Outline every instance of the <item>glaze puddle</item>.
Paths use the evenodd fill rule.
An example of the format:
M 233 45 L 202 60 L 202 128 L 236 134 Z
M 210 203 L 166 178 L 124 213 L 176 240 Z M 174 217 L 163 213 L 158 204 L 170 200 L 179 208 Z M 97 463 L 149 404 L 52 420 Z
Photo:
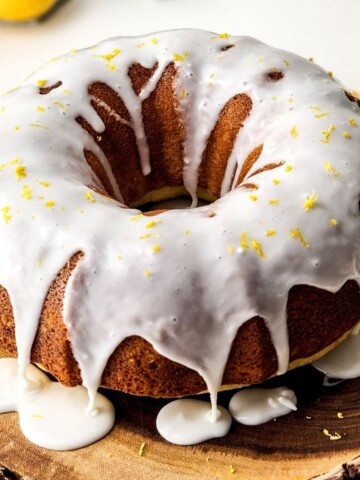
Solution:
M 87 391 L 84 387 L 67 388 L 59 383 L 51 381 L 46 375 L 33 365 L 29 365 L 26 370 L 27 384 L 18 376 L 17 359 L 0 359 L 0 382 L 1 386 L 0 413 L 18 411 L 20 427 L 23 433 L 32 443 L 48 449 L 57 450 L 71 450 L 84 447 L 102 438 L 112 429 L 115 419 L 115 412 L 112 403 L 105 397 L 98 393 L 95 399 L 95 409 L 87 416 L 86 411 L 89 399 Z
M 156 424 L 158 430 L 161 436 L 171 443 L 179 445 L 194 445 L 215 438 L 219 438 L 225 436 L 228 432 L 232 422 L 230 413 L 224 408 L 218 405 L 217 418 L 215 422 L 211 421 L 211 404 L 205 401 L 190 399 L 179 399 L 169 403 L 161 409 L 157 417 Z
M 291 390 L 285 387 L 280 387 L 272 389 L 255 388 L 253 389 L 244 389 L 236 393 L 232 398 L 229 404 L 229 409 L 232 416 L 236 421 L 245 425 L 259 425 L 265 423 L 278 417 L 286 415 L 296 410 L 297 399 L 295 393 Z
M 357 328 L 347 339 L 323 357 L 311 364 L 317 369 L 332 379 L 352 379 L 360 376 L 360 335 Z

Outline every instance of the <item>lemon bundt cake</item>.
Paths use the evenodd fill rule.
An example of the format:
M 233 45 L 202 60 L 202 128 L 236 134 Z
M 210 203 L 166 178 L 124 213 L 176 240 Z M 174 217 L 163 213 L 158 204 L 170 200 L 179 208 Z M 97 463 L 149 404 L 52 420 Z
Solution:
M 16 89 L 2 97 L 0 105 L 0 347 L 4 356 L 17 356 L 21 368 L 31 361 L 39 363 L 65 385 L 74 386 L 82 383 L 92 392 L 100 385 L 134 394 L 173 397 L 237 385 L 258 383 L 275 374 L 318 358 L 346 337 L 360 319 L 359 262 L 360 109 L 355 99 L 328 73 L 310 61 L 246 37 L 189 30 L 159 33 L 143 37 L 117 38 L 53 60 Z M 211 203 L 192 209 L 141 212 L 141 205 L 189 194 L 195 208 L 199 197 Z

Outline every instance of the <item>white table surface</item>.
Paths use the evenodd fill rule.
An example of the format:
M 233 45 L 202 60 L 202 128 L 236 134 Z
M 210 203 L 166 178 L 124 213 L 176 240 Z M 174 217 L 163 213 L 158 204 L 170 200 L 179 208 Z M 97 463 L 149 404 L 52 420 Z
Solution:
M 314 57 L 316 62 L 334 72 L 335 76 L 349 88 L 360 89 L 360 30 L 359 26 L 360 12 L 360 0 L 68 0 L 56 14 L 44 23 L 30 26 L 21 25 L 0 25 L 0 92 L 14 87 L 40 65 L 50 58 L 74 49 L 88 46 L 111 36 L 140 34 L 175 28 L 201 28 L 221 33 L 226 32 L 239 35 L 250 35 L 275 46 L 293 51 L 306 57 Z

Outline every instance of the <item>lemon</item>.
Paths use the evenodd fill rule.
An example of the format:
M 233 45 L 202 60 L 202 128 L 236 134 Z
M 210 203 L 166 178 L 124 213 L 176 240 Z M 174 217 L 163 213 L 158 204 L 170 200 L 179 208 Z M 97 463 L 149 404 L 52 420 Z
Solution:
M 39 17 L 45 13 L 55 4 L 57 0 L 0 0 L 0 20 L 11 21 L 27 21 L 35 19 Z

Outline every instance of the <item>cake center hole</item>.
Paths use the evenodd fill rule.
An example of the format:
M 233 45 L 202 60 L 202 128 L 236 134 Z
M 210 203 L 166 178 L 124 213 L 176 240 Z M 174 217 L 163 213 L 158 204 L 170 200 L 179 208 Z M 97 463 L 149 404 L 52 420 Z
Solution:
M 190 208 L 191 204 L 191 197 L 185 195 L 176 198 L 168 199 L 157 202 L 150 202 L 138 207 L 143 213 L 152 212 L 159 210 L 170 210 L 183 209 Z M 210 204 L 210 202 L 199 198 L 197 207 L 199 207 Z

